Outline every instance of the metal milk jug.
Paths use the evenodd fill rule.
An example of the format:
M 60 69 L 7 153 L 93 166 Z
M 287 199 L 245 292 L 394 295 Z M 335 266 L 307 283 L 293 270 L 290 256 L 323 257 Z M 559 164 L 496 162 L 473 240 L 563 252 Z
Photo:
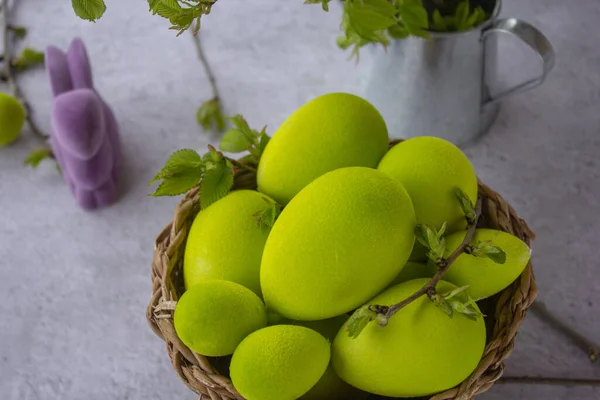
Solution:
M 376 49 L 370 77 L 364 95 L 381 113 L 387 123 L 390 137 L 406 139 L 417 136 L 437 136 L 450 141 L 459 146 L 469 143 L 488 130 L 497 115 L 501 100 L 511 95 L 529 90 L 542 84 L 554 65 L 555 55 L 551 44 L 541 32 L 528 23 L 515 18 L 499 19 L 501 0 L 497 0 L 493 14 L 485 23 L 468 31 L 444 33 L 430 32 L 430 39 L 411 37 L 392 41 L 387 49 Z M 504 89 L 497 90 L 498 34 L 514 35 L 537 52 L 542 61 L 542 72 L 538 77 Z M 499 92 L 492 94 L 490 87 Z

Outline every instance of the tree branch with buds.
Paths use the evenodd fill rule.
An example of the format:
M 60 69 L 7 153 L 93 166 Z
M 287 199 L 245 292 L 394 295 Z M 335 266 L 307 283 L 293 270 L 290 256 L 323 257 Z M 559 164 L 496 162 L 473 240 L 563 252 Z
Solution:
M 418 225 L 416 229 L 417 240 L 428 249 L 427 257 L 437 265 L 437 272 L 423 287 L 399 303 L 390 306 L 374 305 L 363 306 L 354 312 L 347 325 L 348 334 L 352 337 L 357 337 L 367 324 L 374 320 L 382 327 L 386 326 L 391 318 L 402 309 L 425 295 L 444 312 L 451 317 L 455 311 L 473 319 L 483 317 L 476 306 L 474 300 L 470 298 L 465 302 L 458 300 L 457 296 L 465 291 L 468 287 L 457 288 L 449 293 L 438 293 L 436 289 L 437 285 L 451 266 L 462 253 L 472 254 L 481 257 L 488 257 L 498 263 L 504 263 L 505 255 L 502 250 L 487 243 L 477 246 L 471 246 L 482 210 L 481 198 L 478 199 L 475 207 L 463 190 L 457 189 L 455 193 L 463 211 L 468 225 L 463 242 L 446 257 L 444 255 L 446 251 L 444 236 L 446 223 L 438 231 L 426 225 Z
M 477 222 L 481 214 L 481 199 L 479 199 L 476 208 L 476 215 L 474 221 L 470 223 L 467 232 L 463 241 L 451 254 L 447 259 L 442 259 L 436 263 L 438 270 L 432 279 L 418 291 L 403 301 L 389 307 L 385 314 L 385 319 L 381 320 L 380 325 L 385 326 L 390 318 L 399 311 L 425 294 L 433 301 L 437 295 L 436 291 L 436 287 L 438 283 L 452 264 L 460 255 L 464 253 L 466 248 L 471 242 L 474 236 L 476 230 Z

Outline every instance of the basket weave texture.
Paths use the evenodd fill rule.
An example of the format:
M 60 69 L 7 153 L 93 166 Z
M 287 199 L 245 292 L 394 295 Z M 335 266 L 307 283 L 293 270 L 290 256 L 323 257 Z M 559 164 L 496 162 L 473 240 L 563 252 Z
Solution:
M 197 186 L 188 192 L 176 208 L 173 219 L 156 238 L 151 274 L 152 282 L 152 296 L 147 309 L 147 319 L 153 331 L 164 341 L 174 369 L 183 382 L 203 400 L 245 400 L 237 391 L 228 378 L 220 373 L 224 360 L 208 357 L 195 353 L 183 344 L 175 332 L 173 321 L 173 312 L 178 298 L 183 292 L 182 266 L 185 243 L 190 226 L 199 211 L 199 190 Z M 527 311 L 537 296 L 537 291 L 531 262 L 515 282 L 497 295 L 480 303 L 480 307 L 486 316 L 487 342 L 482 358 L 476 370 L 459 386 L 431 397 L 431 400 L 468 400 L 488 390 L 502 376 L 505 360 L 513 350 L 518 329 L 525 317 Z M 498 194 L 479 181 L 479 195 L 482 200 L 482 214 L 478 226 L 505 231 L 514 235 L 529 245 L 534 238 L 534 234 L 508 203 Z M 256 181 L 253 173 L 244 170 L 236 172 L 233 190 L 242 189 L 256 189 Z

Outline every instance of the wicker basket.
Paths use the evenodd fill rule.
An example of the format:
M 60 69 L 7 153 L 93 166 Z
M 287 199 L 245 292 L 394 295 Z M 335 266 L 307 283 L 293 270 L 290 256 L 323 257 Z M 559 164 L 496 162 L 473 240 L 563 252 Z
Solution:
M 176 208 L 172 222 L 168 224 L 156 239 L 154 258 L 152 266 L 152 296 L 147 309 L 147 318 L 152 329 L 165 343 L 175 371 L 187 386 L 200 396 L 201 400 L 207 399 L 216 400 L 244 399 L 235 389 L 227 375 L 229 358 L 212 358 L 195 353 L 183 344 L 176 335 L 173 322 L 173 312 L 177 299 L 183 292 L 182 261 L 186 238 L 192 222 L 199 211 L 198 187 L 188 192 Z M 481 311 L 486 314 L 487 344 L 478 367 L 468 379 L 455 388 L 434 396 L 430 400 L 468 400 L 490 389 L 503 373 L 503 363 L 513 350 L 517 331 L 527 312 L 537 295 L 537 291 L 531 263 L 515 282 L 500 293 L 480 303 Z M 534 235 L 527 225 L 503 198 L 479 181 L 479 195 L 482 199 L 482 215 L 479 222 L 480 226 L 505 231 L 515 235 L 529 245 Z M 235 175 L 234 189 L 256 189 L 255 175 L 242 170 Z

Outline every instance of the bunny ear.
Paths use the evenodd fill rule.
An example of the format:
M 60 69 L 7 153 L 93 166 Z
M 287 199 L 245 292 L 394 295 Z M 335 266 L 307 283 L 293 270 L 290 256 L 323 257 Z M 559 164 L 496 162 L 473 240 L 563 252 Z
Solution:
M 56 97 L 62 93 L 70 91 L 73 89 L 73 85 L 66 56 L 65 53 L 58 48 L 53 46 L 46 47 L 45 56 L 45 63 L 53 96 Z
M 93 89 L 93 82 L 91 66 L 89 60 L 85 46 L 82 40 L 77 38 L 72 41 L 67 54 L 68 64 L 74 88 L 78 89 L 82 88 Z

